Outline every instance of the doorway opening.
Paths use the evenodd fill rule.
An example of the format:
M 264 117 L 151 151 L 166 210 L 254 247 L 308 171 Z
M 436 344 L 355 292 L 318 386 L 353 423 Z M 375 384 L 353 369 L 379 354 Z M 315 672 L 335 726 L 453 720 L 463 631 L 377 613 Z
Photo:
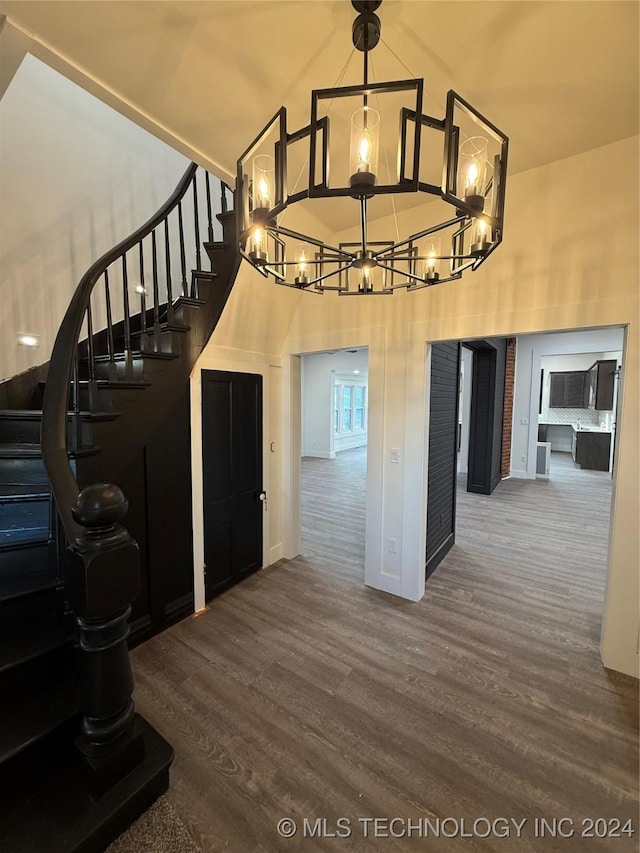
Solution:
M 429 528 L 441 519 L 427 517 L 427 590 L 438 578 L 431 575 L 435 567 L 459 573 L 462 584 L 472 598 L 491 595 L 517 596 L 520 631 L 530 632 L 532 637 L 548 623 L 549 631 L 562 630 L 564 607 L 568 601 L 580 601 L 580 617 L 597 653 L 604 603 L 615 456 L 615 440 L 623 367 L 624 330 L 620 327 L 569 332 L 528 335 L 516 337 L 513 377 L 507 368 L 501 380 L 504 399 L 502 422 L 494 424 L 493 439 L 496 446 L 504 423 L 511 464 L 492 493 L 476 493 L 467 487 L 475 384 L 478 377 L 472 366 L 474 354 L 465 352 L 467 341 L 432 344 L 431 353 L 430 411 L 443 412 L 447 389 L 432 372 L 442 359 L 437 348 L 461 346 L 456 413 L 449 402 L 449 432 L 458 436 L 458 442 L 441 442 L 435 466 L 431 464 L 431 446 L 429 471 L 454 471 L 456 483 L 451 495 L 453 522 L 446 553 L 434 563 L 434 554 L 429 552 Z M 590 449 L 576 450 L 576 440 L 604 437 L 605 448 L 602 454 Z M 542 444 L 547 454 L 545 470 L 538 452 Z M 435 495 L 442 495 L 442 485 L 434 484 Z M 553 374 L 562 378 L 557 388 Z M 487 435 L 484 443 L 490 444 L 493 436 Z M 448 447 L 449 463 L 443 454 Z
M 319 569 L 342 579 L 362 583 L 364 579 L 365 546 L 368 415 L 368 347 L 354 347 L 301 355 L 301 553 Z

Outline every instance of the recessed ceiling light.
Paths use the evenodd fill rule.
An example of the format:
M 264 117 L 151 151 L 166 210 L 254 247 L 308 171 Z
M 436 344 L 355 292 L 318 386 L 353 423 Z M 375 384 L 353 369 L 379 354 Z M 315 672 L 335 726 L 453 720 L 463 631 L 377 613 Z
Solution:
M 40 346 L 40 336 L 38 335 L 27 333 L 18 333 L 17 338 L 19 344 L 24 346 L 35 347 Z
M 355 369 L 354 371 L 353 369 L 353 373 L 357 375 L 358 373 L 359 375 L 360 371 L 359 369 Z

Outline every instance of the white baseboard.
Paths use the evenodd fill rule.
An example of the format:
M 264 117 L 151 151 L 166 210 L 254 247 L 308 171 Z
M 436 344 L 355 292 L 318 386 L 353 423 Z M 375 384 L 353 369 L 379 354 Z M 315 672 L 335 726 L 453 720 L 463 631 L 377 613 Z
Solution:
M 281 542 L 269 549 L 269 560 L 268 565 L 271 565 L 279 561 L 283 556 L 283 546 Z
M 322 458 L 335 459 L 335 453 L 323 451 L 303 451 L 301 455 L 303 457 Z

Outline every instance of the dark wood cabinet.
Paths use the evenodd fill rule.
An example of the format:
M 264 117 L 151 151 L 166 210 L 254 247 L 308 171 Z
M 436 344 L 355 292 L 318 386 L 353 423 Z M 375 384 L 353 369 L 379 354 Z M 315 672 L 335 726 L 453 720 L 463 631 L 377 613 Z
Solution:
M 566 371 L 564 372 L 551 372 L 550 377 L 550 408 L 587 408 L 589 396 L 588 375 L 585 371 Z
M 572 435 L 572 454 L 574 462 L 584 469 L 609 471 L 611 436 L 610 432 L 577 431 L 573 428 Z
M 614 388 L 615 376 L 617 365 L 616 360 L 600 360 L 593 365 L 588 372 L 589 379 L 588 384 L 588 407 L 600 411 L 611 411 L 613 408 Z

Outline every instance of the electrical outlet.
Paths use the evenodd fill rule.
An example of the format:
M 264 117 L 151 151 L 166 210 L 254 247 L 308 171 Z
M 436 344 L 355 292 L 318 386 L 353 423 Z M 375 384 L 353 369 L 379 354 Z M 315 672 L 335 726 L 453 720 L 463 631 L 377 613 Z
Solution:
M 527 461 L 527 457 L 526 455 L 522 455 L 521 458 L 521 462 L 526 463 Z
M 388 543 L 388 547 L 389 553 L 397 554 L 397 539 L 393 538 L 389 538 Z
M 400 450 L 397 448 L 391 448 L 390 455 L 390 459 L 391 463 L 393 463 L 398 464 L 400 460 Z

